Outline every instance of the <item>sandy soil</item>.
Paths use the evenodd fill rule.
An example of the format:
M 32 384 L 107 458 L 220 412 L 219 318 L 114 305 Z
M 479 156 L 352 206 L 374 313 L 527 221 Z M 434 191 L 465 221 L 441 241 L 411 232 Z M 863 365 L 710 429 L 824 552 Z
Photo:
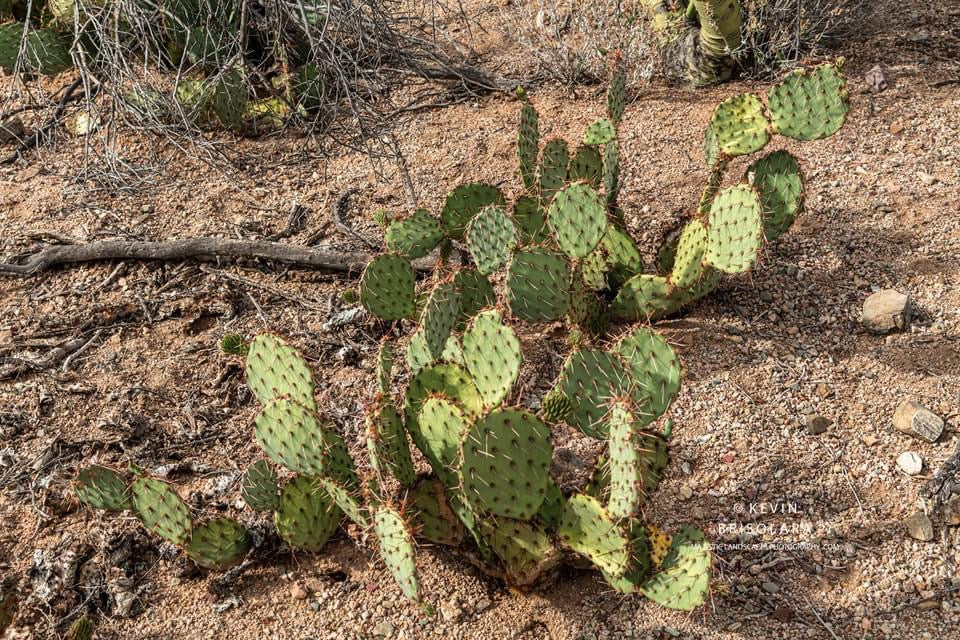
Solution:
M 777 142 L 803 158 L 808 187 L 807 211 L 789 233 L 771 245 L 751 276 L 732 279 L 680 318 L 657 326 L 678 346 L 686 372 L 684 389 L 670 413 L 675 422 L 673 460 L 648 515 L 668 530 L 690 521 L 718 542 L 768 543 L 757 547 L 717 549 L 717 584 L 708 607 L 690 614 L 666 611 L 638 597 L 617 596 L 593 573 L 569 569 L 533 594 L 513 594 L 447 549 L 422 549 L 423 590 L 441 613 L 430 620 L 405 601 L 371 553 L 344 534 L 320 556 L 263 551 L 269 558 L 224 587 L 142 533 L 137 521 L 78 508 L 68 488 L 77 467 L 95 458 L 167 469 L 199 514 L 241 514 L 236 475 L 260 455 L 248 426 L 256 411 L 237 366 L 219 354 L 215 343 L 225 331 L 281 331 L 315 363 L 322 401 L 353 445 L 359 447 L 362 407 L 371 395 L 378 329 L 371 323 L 325 331 L 322 323 L 342 306 L 338 294 L 353 278 L 252 263 L 223 265 L 119 263 L 82 265 L 29 278 L 0 280 L 0 365 L 8 367 L 79 335 L 94 339 L 64 365 L 0 382 L 0 572 L 34 580 L 34 600 L 9 638 L 57 638 L 80 609 L 111 611 L 107 591 L 136 593 L 132 616 L 97 615 L 98 638 L 554 638 L 948 638 L 960 635 L 960 531 L 940 527 L 932 543 L 911 540 L 901 520 L 915 510 L 917 488 L 957 446 L 960 399 L 960 95 L 957 84 L 933 85 L 960 75 L 960 5 L 891 11 L 877 30 L 846 46 L 853 107 L 848 125 L 831 140 L 802 144 Z M 407 208 L 399 175 L 380 179 L 360 155 L 300 161 L 301 140 L 240 142 L 250 161 L 242 175 L 226 177 L 167 149 L 164 172 L 130 190 L 107 189 L 92 175 L 74 179 L 83 148 L 76 139 L 44 152 L 42 169 L 32 158 L 0 171 L 0 256 L 32 251 L 50 233 L 85 241 L 109 237 L 165 239 L 200 234 L 260 238 L 282 228 L 294 200 L 311 208 L 307 229 L 291 241 L 319 233 L 322 246 L 355 251 L 364 247 L 334 227 L 330 207 L 348 187 L 358 188 L 347 218 L 360 235 L 379 240 L 371 212 Z M 736 82 L 706 91 L 652 86 L 638 91 L 621 128 L 625 161 L 624 205 L 629 225 L 650 261 L 662 235 L 694 203 L 706 178 L 700 140 L 713 105 L 721 98 L 763 86 Z M 514 191 L 516 103 L 502 96 L 419 115 L 396 133 L 422 203 L 436 211 L 449 190 L 463 181 L 486 181 Z M 602 89 L 583 89 L 575 100 L 565 90 L 545 88 L 534 93 L 544 134 L 576 139 L 604 106 Z M 911 294 L 917 311 L 910 331 L 883 337 L 866 333 L 858 323 L 863 300 L 873 290 L 891 287 Z M 891 415 L 901 399 L 919 399 L 949 423 L 940 441 L 930 445 L 892 430 Z M 74 557 L 82 569 L 71 581 L 107 587 L 69 589 L 46 604 L 35 585 L 55 583 L 58 569 Z M 894 463 L 903 451 L 915 451 L 926 461 L 922 475 L 909 478 Z M 867 91 L 863 75 L 880 63 L 891 86 L 876 95 Z M 826 433 L 811 436 L 804 427 L 812 414 L 831 420 Z M 149 144 L 132 141 L 124 153 L 147 164 Z M 764 524 L 770 531 L 750 536 L 747 525 Z M 807 543 L 805 549 L 777 548 L 776 542 Z M 91 581 L 84 574 L 114 567 Z

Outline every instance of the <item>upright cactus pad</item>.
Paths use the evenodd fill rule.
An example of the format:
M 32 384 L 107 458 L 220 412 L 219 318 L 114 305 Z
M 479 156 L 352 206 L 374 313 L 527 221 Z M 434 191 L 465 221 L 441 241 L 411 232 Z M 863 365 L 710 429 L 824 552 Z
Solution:
M 561 540 L 575 552 L 585 556 L 602 571 L 615 577 L 622 576 L 630 567 L 630 548 L 629 539 L 602 506 L 598 500 L 590 496 L 581 494 L 572 496 L 567 501 L 558 531 Z
M 515 252 L 510 263 L 507 278 L 508 298 L 511 311 L 520 319 L 532 322 L 545 322 L 562 318 L 567 312 L 570 306 L 570 295 L 569 291 L 570 273 L 567 262 L 563 257 L 555 253 L 540 249 L 529 249 Z
M 777 151 L 767 155 L 751 164 L 747 171 L 751 183 L 759 194 L 763 217 L 764 233 L 767 241 L 773 241 L 788 229 L 802 209 L 804 198 L 804 184 L 803 175 L 797 159 L 787 151 Z
M 607 510 L 611 517 L 615 519 L 629 518 L 636 515 L 645 494 L 642 478 L 638 437 L 641 433 L 641 429 L 627 403 L 617 401 L 611 405 L 608 421 L 609 429 L 609 452 L 610 492 Z
M 608 207 L 614 207 L 616 204 L 620 186 L 619 177 L 620 162 L 619 161 L 619 142 L 614 140 L 604 146 L 604 162 L 603 166 L 604 172 L 604 190 L 606 203 Z
M 837 132 L 843 124 L 849 110 L 849 94 L 839 66 L 835 64 L 824 64 L 809 70 L 796 70 L 769 91 L 769 106 L 773 128 L 777 133 L 799 140 L 807 141 L 827 137 Z
M 685 525 L 672 538 L 670 550 L 662 564 L 661 570 L 653 575 L 641 585 L 640 590 L 644 595 L 661 605 L 672 609 L 690 610 L 703 604 L 709 587 L 711 556 L 709 545 L 701 531 Z
M 290 547 L 313 552 L 319 552 L 338 527 L 343 513 L 326 491 L 316 483 L 315 479 L 309 476 L 299 475 L 294 478 L 284 487 L 280 497 L 279 506 L 274 515 L 274 521 L 279 535 Z
M 581 264 L 584 283 L 590 288 L 598 291 L 606 289 L 618 291 L 626 281 L 643 270 L 643 261 L 639 250 L 629 235 L 612 224 L 608 224 L 602 240 L 596 248 Z
M 249 87 L 247 79 L 242 67 L 236 66 L 226 69 L 217 80 L 213 98 L 213 107 L 221 123 L 231 130 L 238 131 L 242 129 L 244 122 L 244 116 L 248 100 L 248 93 Z
M 499 518 L 494 520 L 486 519 L 480 521 L 479 526 L 481 536 L 504 565 L 504 580 L 512 587 L 523 587 L 534 583 L 548 570 L 559 563 L 560 554 L 545 530 L 536 524 L 509 518 Z
M 498 270 L 505 265 L 509 257 L 510 250 L 515 243 L 516 233 L 513 223 L 502 207 L 492 206 L 480 211 L 470 222 L 466 231 L 466 241 L 479 273 L 486 275 Z
M 551 201 L 555 194 L 567 180 L 567 172 L 569 161 L 569 154 L 567 143 L 561 139 L 552 139 L 545 144 L 542 154 L 539 176 L 540 188 L 540 198 L 542 202 L 547 203 Z
M 189 508 L 172 486 L 165 482 L 144 476 L 140 476 L 133 482 L 130 489 L 132 510 L 148 530 L 178 546 L 184 545 L 190 537 L 192 524 Z
M 341 436 L 333 430 L 331 423 L 323 420 L 314 412 L 295 402 L 282 398 L 267 405 L 254 422 L 256 439 L 271 460 L 293 471 L 313 475 L 330 475 L 350 485 L 356 484 L 356 478 L 351 459 Z
M 602 439 L 607 437 L 608 426 L 605 420 L 609 401 L 628 393 L 630 381 L 619 355 L 603 351 L 586 349 L 574 352 L 567 359 L 560 374 L 557 386 L 572 403 L 572 410 L 567 417 L 567 422 L 589 436 Z
M 413 317 L 415 310 L 415 286 L 416 278 L 413 267 L 408 259 L 394 255 L 380 255 L 373 259 L 365 269 L 360 281 L 360 302 L 372 314 L 383 320 L 396 320 Z
M 129 482 L 123 474 L 111 468 L 95 464 L 81 469 L 78 474 L 75 487 L 75 492 L 79 500 L 86 504 L 97 508 L 116 511 L 121 511 L 131 507 Z
M 737 185 L 724 190 L 717 195 L 711 204 L 707 227 L 707 250 L 704 259 L 709 265 L 721 271 L 733 274 L 745 272 L 751 268 L 757 259 L 763 243 L 763 222 L 759 199 L 756 192 L 749 185 Z
M 94 623 L 85 614 L 72 624 L 66 636 L 66 640 L 93 640 L 95 631 Z M 2 614 L 0 614 L 0 634 L 4 631 L 4 626 L 2 618 Z M 55 5 L 51 4 L 51 8 Z
M 471 376 L 462 367 L 452 364 L 439 364 L 424 368 L 413 377 L 407 389 L 404 410 L 406 427 L 419 448 L 423 450 L 425 445 L 420 435 L 419 415 L 425 400 L 435 395 L 455 403 L 467 418 L 472 418 L 482 414 L 483 400 Z
M 452 510 L 446 499 L 446 492 L 441 482 L 436 479 L 425 479 L 410 492 L 408 500 L 409 507 L 412 512 L 412 519 L 411 523 L 415 536 L 437 544 L 456 546 L 463 540 L 465 533 L 463 526 Z
M 703 261 L 707 248 L 707 232 L 701 221 L 693 220 L 684 227 L 676 248 L 670 280 L 672 284 L 682 289 L 692 288 L 699 280 L 703 272 Z
M 525 100 L 521 108 L 517 150 L 519 159 L 521 179 L 525 189 L 532 190 L 536 183 L 536 165 L 539 146 L 538 114 L 534 107 Z
M 456 322 L 460 308 L 459 294 L 453 282 L 449 281 L 437 284 L 432 290 L 423 310 L 418 331 L 422 333 L 425 345 L 434 360 L 438 359 L 442 354 L 448 338 Z
M 434 396 L 426 399 L 420 410 L 418 419 L 411 433 L 418 447 L 431 464 L 438 476 L 446 482 L 451 478 L 451 474 L 458 464 L 460 442 L 469 429 L 469 423 L 462 409 L 455 403 L 442 397 Z
M 624 72 L 620 69 L 616 69 L 611 76 L 607 92 L 607 108 L 608 116 L 614 125 L 618 125 L 622 118 L 625 107 L 626 97 L 626 80 Z
M 417 209 L 409 217 L 392 221 L 386 230 L 385 237 L 386 246 L 392 252 L 414 259 L 425 256 L 439 245 L 445 234 L 440 222 L 425 209 Z
M 588 128 L 583 137 L 583 144 L 588 145 L 599 145 L 609 143 L 615 139 L 617 134 L 614 124 L 608 118 L 600 118 L 593 122 Z
M 495 303 L 496 299 L 496 294 L 487 277 L 472 269 L 459 269 L 455 275 L 453 281 L 459 296 L 460 306 L 457 318 L 457 327 L 461 328 L 480 310 Z
M 392 401 L 387 397 L 381 397 L 366 417 L 367 433 L 367 442 L 372 467 L 380 474 L 389 473 L 405 487 L 412 487 L 417 480 L 406 435 L 402 420 Z
M 277 476 L 270 464 L 265 460 L 259 460 L 249 467 L 242 477 L 241 482 L 241 494 L 246 504 L 255 511 L 271 511 L 276 509 L 279 502 L 279 489 Z
M 602 185 L 603 163 L 599 149 L 595 146 L 582 145 L 578 149 L 576 153 L 570 161 L 568 173 L 569 180 L 574 182 L 581 181 L 586 183 L 595 189 L 599 189 Z
M 400 587 L 402 592 L 406 597 L 415 602 L 421 602 L 419 580 L 415 560 L 415 553 L 413 536 L 402 516 L 394 510 L 387 507 L 380 507 L 374 515 L 374 530 L 379 542 L 381 556 L 390 572 Z
M 555 387 L 546 395 L 541 403 L 541 414 L 546 421 L 550 423 L 558 423 L 567 420 L 573 408 L 572 402 L 566 395 L 561 388 Z
M 721 158 L 745 155 L 758 151 L 764 147 L 769 141 L 768 129 L 770 125 L 764 112 L 763 103 L 754 94 L 741 94 L 723 101 L 715 109 L 706 132 L 705 151 L 708 166 L 713 166 Z
M 260 334 L 251 342 L 247 355 L 246 362 L 247 384 L 261 405 L 266 406 L 275 398 L 286 397 L 310 410 L 316 410 L 314 395 L 314 382 L 309 366 L 300 354 L 279 337 L 269 334 Z
M 545 214 L 539 200 L 531 196 L 522 196 L 515 202 L 512 216 L 515 227 L 518 232 L 518 244 L 539 244 L 548 240 L 550 236 L 547 226 Z
M 631 594 L 636 592 L 649 572 L 651 564 L 651 554 L 646 529 L 640 520 L 634 519 L 629 522 L 630 565 L 622 576 L 615 577 L 607 573 L 603 573 L 604 578 L 611 587 L 623 594 Z
M 464 232 L 468 223 L 475 215 L 488 206 L 505 207 L 505 199 L 500 190 L 492 186 L 478 183 L 472 183 L 459 186 L 452 191 L 448 196 L 441 214 L 441 221 L 449 236 L 456 240 L 463 240 Z
M 394 355 L 393 345 L 388 335 L 381 342 L 378 352 L 376 374 L 380 393 L 386 395 L 390 393 Z
M 204 568 L 219 571 L 224 571 L 242 562 L 251 546 L 251 538 L 245 527 L 235 520 L 228 518 L 216 518 L 194 528 L 189 541 L 186 546 L 186 552 L 197 565 Z
M 626 364 L 632 384 L 631 392 L 636 406 L 637 419 L 643 426 L 665 413 L 680 390 L 682 372 L 680 362 L 674 350 L 661 335 L 648 328 L 639 328 L 624 335 L 617 343 L 616 350 Z
M 601 198 L 594 189 L 584 183 L 573 183 L 556 194 L 548 209 L 548 221 L 560 248 L 571 258 L 584 258 L 597 247 L 604 235 L 607 227 L 607 216 L 605 206 Z
M 489 310 L 476 315 L 469 329 L 463 334 L 463 356 L 466 367 L 473 379 L 487 407 L 496 407 L 506 398 L 519 375 L 522 358 L 520 343 L 512 329 L 504 325 L 500 311 Z
M 460 473 L 462 492 L 472 510 L 510 518 L 529 519 L 537 513 L 544 499 L 549 478 L 549 468 L 552 458 L 549 428 L 529 412 L 516 409 L 492 411 L 474 424 L 463 438 L 461 445 Z

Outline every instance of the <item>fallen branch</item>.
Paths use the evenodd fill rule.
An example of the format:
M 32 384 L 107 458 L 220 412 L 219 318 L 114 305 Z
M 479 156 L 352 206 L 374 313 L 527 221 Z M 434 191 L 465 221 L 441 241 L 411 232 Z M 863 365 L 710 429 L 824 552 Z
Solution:
M 89 262 L 117 259 L 156 260 L 165 261 L 191 259 L 202 261 L 215 261 L 221 258 L 261 258 L 295 265 L 340 272 L 361 272 L 372 256 L 364 253 L 344 253 L 278 242 L 197 237 L 166 241 L 103 240 L 86 244 L 48 246 L 21 263 L 0 263 L 0 274 L 29 275 L 41 272 L 61 264 Z

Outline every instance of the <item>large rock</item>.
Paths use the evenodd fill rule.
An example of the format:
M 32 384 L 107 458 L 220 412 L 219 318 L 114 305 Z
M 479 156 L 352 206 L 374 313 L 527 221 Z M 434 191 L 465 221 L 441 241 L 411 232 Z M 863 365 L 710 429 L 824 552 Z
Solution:
M 944 428 L 944 421 L 938 416 L 919 403 L 911 400 L 901 402 L 895 412 L 892 420 L 894 429 L 932 443 L 936 441 L 942 433 Z
M 918 511 L 905 519 L 904 524 L 906 525 L 909 535 L 913 538 L 920 541 L 930 541 L 934 539 L 933 525 L 929 517 L 921 511 Z
M 896 330 L 906 330 L 909 326 L 911 310 L 911 301 L 909 296 L 892 289 L 885 289 L 871 295 L 863 302 L 862 323 L 866 329 L 878 334 L 884 334 Z
M 922 458 L 917 454 L 913 452 L 904 452 L 897 458 L 896 463 L 899 468 L 905 473 L 912 476 L 917 475 L 922 471 L 923 463 Z

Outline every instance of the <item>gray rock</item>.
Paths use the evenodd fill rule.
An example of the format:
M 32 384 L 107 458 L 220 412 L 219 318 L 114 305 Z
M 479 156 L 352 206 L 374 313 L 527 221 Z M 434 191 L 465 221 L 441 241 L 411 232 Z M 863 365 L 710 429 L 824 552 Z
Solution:
M 911 400 L 905 400 L 898 406 L 892 418 L 893 426 L 896 430 L 932 443 L 937 441 L 944 429 L 944 422 L 941 418 L 919 403 Z
M 933 525 L 929 517 L 921 511 L 917 511 L 905 519 L 904 524 L 906 525 L 909 535 L 913 538 L 920 541 L 930 541 L 934 539 Z
M 441 602 L 439 606 L 439 610 L 442 618 L 448 622 L 457 622 L 463 617 L 464 613 L 462 609 L 456 601 L 447 601 L 445 602 Z
M 372 632 L 374 636 L 385 637 L 391 637 L 394 633 L 394 626 L 388 621 L 384 621 L 379 623 L 373 628 Z
M 918 474 L 922 471 L 923 463 L 922 458 L 917 454 L 913 452 L 904 452 L 897 458 L 896 463 L 899 468 L 905 473 L 912 476 Z
M 775 594 L 780 592 L 781 588 L 779 584 L 775 582 L 770 581 L 766 581 L 761 584 L 761 588 L 765 591 L 769 593 Z
M 911 301 L 909 296 L 892 289 L 886 289 L 877 292 L 867 297 L 863 304 L 862 315 L 862 324 L 870 331 L 879 334 L 885 334 L 895 330 L 905 331 L 909 326 L 911 310 Z
M 474 606 L 474 611 L 478 613 L 482 612 L 488 609 L 493 605 L 492 601 L 487 598 L 482 598 L 476 602 Z

